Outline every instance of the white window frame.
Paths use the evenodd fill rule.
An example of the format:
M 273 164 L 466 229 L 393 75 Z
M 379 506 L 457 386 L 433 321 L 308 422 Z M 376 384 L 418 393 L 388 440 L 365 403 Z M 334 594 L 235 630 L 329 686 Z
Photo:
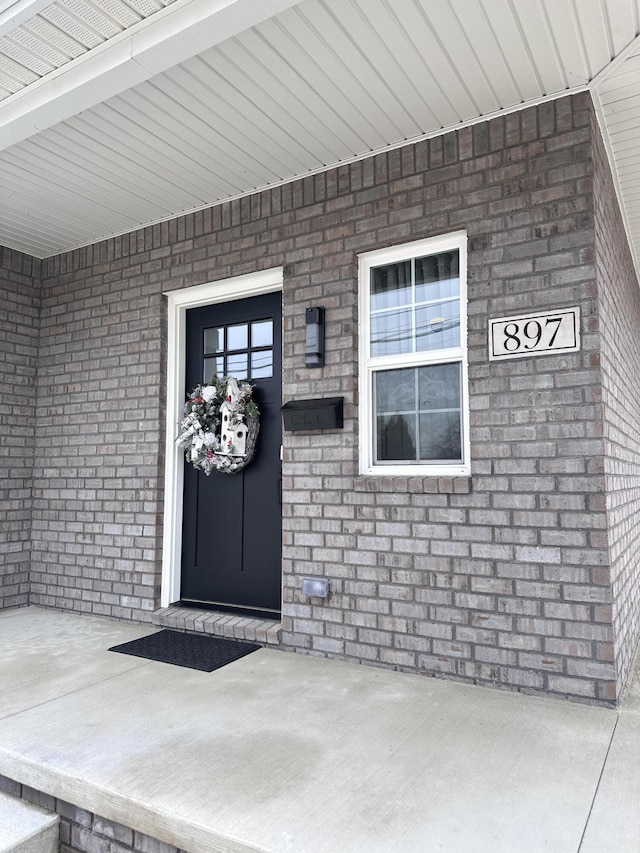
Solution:
M 457 231 L 449 234 L 407 243 L 359 255 L 359 399 L 359 472 L 364 475 L 437 477 L 466 476 L 470 474 L 469 410 L 467 338 L 467 231 Z M 460 346 L 441 350 L 376 357 L 370 357 L 370 294 L 371 270 L 376 267 L 455 250 L 459 251 L 460 305 Z M 376 371 L 394 368 L 428 366 L 453 362 L 461 363 L 461 427 L 462 462 L 448 463 L 375 463 L 375 423 L 373 382 Z

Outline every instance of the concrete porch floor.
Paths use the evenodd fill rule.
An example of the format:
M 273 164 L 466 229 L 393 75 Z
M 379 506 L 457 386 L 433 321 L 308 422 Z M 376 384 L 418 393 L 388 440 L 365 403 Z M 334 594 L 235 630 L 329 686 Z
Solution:
M 444 851 L 450 853 L 549 851 L 634 853 L 640 849 L 640 693 L 634 681 L 623 709 L 614 711 L 263 649 L 210 674 L 107 652 L 109 646 L 151 633 L 155 628 L 32 608 L 0 611 L 0 774 L 194 853 L 254 851 L 320 853 Z

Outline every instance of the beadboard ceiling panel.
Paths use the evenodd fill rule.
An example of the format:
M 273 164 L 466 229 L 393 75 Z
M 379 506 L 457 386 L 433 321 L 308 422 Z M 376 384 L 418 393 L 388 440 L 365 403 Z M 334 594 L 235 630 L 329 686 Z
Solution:
M 7 13 L 0 4 L 0 243 L 41 258 L 415 140 L 569 92 L 592 89 L 617 178 L 633 247 L 640 246 L 640 53 L 638 49 L 640 0 L 259 0 L 58 0 L 49 6 L 39 0 L 17 0 Z M 6 24 L 12 7 L 17 26 Z
M 640 254 L 640 133 L 638 129 L 640 122 L 640 44 L 637 49 L 630 52 L 614 66 L 598 87 L 597 96 L 603 123 L 607 129 L 607 140 L 610 150 L 610 157 L 617 175 L 619 190 L 628 231 L 632 236 L 636 249 L 636 255 Z

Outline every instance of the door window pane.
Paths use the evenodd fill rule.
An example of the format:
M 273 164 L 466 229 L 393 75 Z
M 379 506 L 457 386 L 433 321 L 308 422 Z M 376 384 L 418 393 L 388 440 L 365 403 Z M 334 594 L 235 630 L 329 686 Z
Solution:
M 274 359 L 273 351 L 274 329 L 272 319 L 268 319 L 222 327 L 217 327 L 204 330 L 204 356 L 203 381 L 210 382 L 213 376 L 234 376 L 238 378 L 272 378 Z M 251 337 L 251 350 L 249 347 Z
M 251 325 L 251 347 L 268 347 L 273 345 L 273 320 L 267 320 L 265 321 L 253 322 Z
M 245 351 L 244 353 L 238 353 L 227 356 L 227 375 L 240 379 L 248 378 L 248 355 Z
M 248 324 L 242 324 L 227 327 L 227 350 L 239 350 L 248 348 Z
M 252 379 L 265 378 L 270 378 L 273 374 L 273 354 L 272 350 L 265 350 L 251 353 L 251 371 L 250 375 Z
M 213 376 L 215 375 L 220 376 L 224 376 L 224 358 L 220 356 L 218 357 L 209 357 L 204 359 L 203 382 L 206 383 L 210 383 Z
M 220 353 L 224 351 L 224 328 L 212 328 L 204 330 L 204 352 L 208 354 L 213 353 Z

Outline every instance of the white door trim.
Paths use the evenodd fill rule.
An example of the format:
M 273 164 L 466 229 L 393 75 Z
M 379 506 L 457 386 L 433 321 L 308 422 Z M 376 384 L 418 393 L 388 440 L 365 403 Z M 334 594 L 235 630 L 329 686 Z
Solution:
M 185 398 L 186 313 L 188 309 L 282 290 L 283 271 L 280 267 L 268 270 L 174 291 L 166 291 L 168 314 L 167 371 L 164 506 L 161 593 L 161 606 L 166 607 L 180 599 L 184 469 L 182 452 L 176 445 L 179 423 Z

